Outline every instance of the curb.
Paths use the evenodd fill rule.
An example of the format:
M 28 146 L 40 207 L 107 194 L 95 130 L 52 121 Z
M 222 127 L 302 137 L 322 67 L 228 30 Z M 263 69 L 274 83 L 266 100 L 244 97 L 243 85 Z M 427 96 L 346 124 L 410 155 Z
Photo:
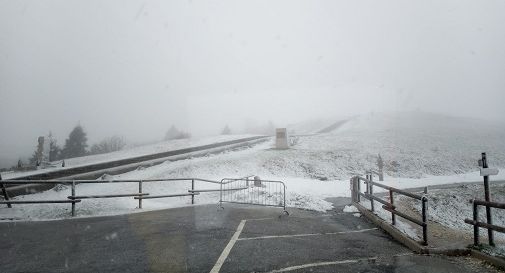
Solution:
M 505 259 L 503 259 L 489 255 L 479 251 L 472 249 L 470 249 L 470 252 L 471 256 L 479 259 L 489 263 L 499 268 L 504 269 L 505 269 Z

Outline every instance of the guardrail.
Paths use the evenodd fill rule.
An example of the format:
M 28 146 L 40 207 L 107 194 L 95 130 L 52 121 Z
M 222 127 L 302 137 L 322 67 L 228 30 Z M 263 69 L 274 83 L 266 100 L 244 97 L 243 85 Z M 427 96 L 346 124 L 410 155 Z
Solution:
M 4 200 L 0 201 L 0 204 L 6 204 L 10 209 L 13 204 L 30 204 L 53 203 L 71 203 L 72 205 L 71 215 L 75 216 L 76 203 L 82 202 L 82 199 L 107 198 L 111 198 L 134 197 L 134 199 L 138 200 L 138 208 L 142 208 L 142 200 L 145 199 L 162 198 L 186 196 L 191 196 L 191 203 L 194 204 L 194 196 L 200 194 L 199 190 L 195 190 L 195 181 L 217 184 L 221 184 L 221 182 L 206 179 L 194 178 L 164 178 L 160 179 L 127 180 L 0 180 L 0 184 L 4 196 Z M 11 200 L 8 195 L 5 186 L 11 184 L 32 184 L 32 183 L 57 185 L 55 184 L 70 185 L 71 189 L 71 193 L 66 200 Z M 105 183 L 138 183 L 138 192 L 132 193 L 111 194 L 103 195 L 76 195 L 76 184 L 103 184 Z M 186 193 L 162 195 L 152 195 L 143 192 L 142 187 L 143 183 L 156 182 L 169 182 L 180 181 L 191 181 L 191 189 Z
M 473 225 L 474 229 L 474 245 L 476 246 L 480 244 L 479 228 L 485 228 L 489 231 L 487 232 L 492 234 L 492 231 L 497 231 L 505 234 L 505 227 L 495 225 L 488 223 L 483 222 L 479 222 L 479 215 L 478 206 L 485 206 L 488 211 L 490 208 L 505 209 L 505 203 L 491 202 L 480 200 L 473 199 L 469 201 L 473 204 L 473 219 L 464 219 L 465 223 Z M 488 236 L 488 241 L 490 246 L 495 246 L 493 236 Z
M 227 203 L 246 204 L 253 205 L 275 207 L 279 207 L 283 208 L 283 212 L 288 215 L 290 214 L 286 209 L 286 187 L 283 181 L 263 180 L 256 176 L 248 176 L 248 177 L 236 179 L 230 178 L 221 179 L 220 194 L 220 206 L 222 209 L 222 203 L 226 202 Z
M 231 140 L 198 146 L 190 147 L 163 152 L 120 159 L 105 162 L 74 166 L 69 166 L 68 161 L 65 168 L 50 170 L 46 172 L 33 174 L 27 176 L 11 179 L 14 180 L 24 180 L 28 179 L 37 180 L 46 180 L 62 178 L 88 173 L 101 172 L 106 169 L 125 167 L 125 170 L 133 170 L 140 166 L 145 162 L 156 161 L 162 162 L 168 157 L 182 155 L 196 152 L 200 152 L 211 149 L 218 148 L 223 148 L 232 145 L 239 145 L 247 143 L 251 141 L 258 141 L 267 140 L 269 136 L 256 136 Z M 103 174 L 101 173 L 85 178 L 97 178 Z M 107 173 L 111 173 L 110 169 Z M 127 167 L 133 165 L 131 168 Z
M 423 239 L 423 245 L 428 245 L 428 226 L 427 222 L 428 206 L 428 199 L 426 195 L 421 195 L 409 192 L 385 185 L 373 181 L 373 176 L 368 174 L 366 179 L 360 176 L 355 176 L 351 178 L 351 183 L 352 199 L 353 203 L 359 203 L 362 197 L 370 200 L 370 207 L 372 212 L 375 210 L 374 201 L 376 201 L 383 204 L 382 208 L 391 213 L 392 225 L 396 225 L 396 215 L 403 218 L 422 227 Z M 417 219 L 411 216 L 397 210 L 397 208 L 394 204 L 394 194 L 396 193 L 421 201 L 422 209 L 422 219 Z M 373 194 L 373 187 L 376 186 L 386 190 L 389 192 L 389 201 L 381 199 Z M 361 192 L 361 181 L 366 185 L 366 192 Z M 426 194 L 426 187 L 425 192 Z

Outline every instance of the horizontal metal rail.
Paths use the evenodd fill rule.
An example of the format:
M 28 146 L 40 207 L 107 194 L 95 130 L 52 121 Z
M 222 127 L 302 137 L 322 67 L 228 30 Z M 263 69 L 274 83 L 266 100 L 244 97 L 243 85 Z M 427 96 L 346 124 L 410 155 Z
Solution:
M 71 184 L 74 182 L 78 184 L 95 184 L 118 183 L 137 183 L 141 181 L 144 182 L 153 182 L 176 181 L 198 181 L 218 184 L 222 183 L 219 181 L 197 178 L 170 178 L 168 179 L 137 179 L 133 180 L 133 179 L 127 180 L 129 179 L 123 180 L 1 180 L 2 183 L 9 184 L 67 184 Z
M 365 182 L 365 183 L 369 183 L 374 186 L 377 186 L 384 189 L 410 197 L 418 200 L 422 200 L 423 196 L 414 193 L 399 189 L 389 186 L 379 183 L 371 181 L 371 180 L 358 176 L 359 180 Z
M 471 202 L 475 204 L 480 206 L 484 206 L 501 209 L 505 209 L 505 203 L 491 202 L 480 200 L 471 200 Z
M 220 189 L 204 189 L 200 190 L 188 190 L 188 192 L 217 192 L 222 190 Z M 231 188 L 223 189 L 223 191 L 234 191 L 248 189 L 248 187 L 241 187 L 239 188 Z
M 107 195 L 97 195 L 79 196 L 69 196 L 66 198 L 71 199 L 91 199 L 106 198 L 110 198 L 127 197 L 142 196 L 149 195 L 149 193 L 134 193 L 132 194 L 125 194 Z
M 468 219 L 464 219 L 465 223 L 484 228 L 489 229 L 503 233 L 505 233 L 505 227 L 485 223 L 472 220 Z
M 174 197 L 189 196 L 198 195 L 201 193 L 196 192 L 194 193 L 187 193 L 179 194 L 161 195 L 156 195 L 142 196 L 134 197 L 134 199 L 150 199 L 165 198 Z
M 4 201 L 0 201 L 0 204 L 36 204 L 55 203 L 77 203 L 82 201 L 78 199 L 74 199 L 76 200 L 14 200 Z
M 380 198 L 370 194 L 360 192 L 359 194 L 365 198 L 370 199 L 368 200 L 372 199 L 390 208 L 396 209 L 396 206 L 384 200 L 380 199 Z
M 394 209 L 392 209 L 389 207 L 385 205 L 382 206 L 383 209 L 388 211 L 392 213 L 410 221 L 418 225 L 423 226 L 427 224 L 425 223 L 424 223 L 420 220 L 412 217 L 408 215 Z

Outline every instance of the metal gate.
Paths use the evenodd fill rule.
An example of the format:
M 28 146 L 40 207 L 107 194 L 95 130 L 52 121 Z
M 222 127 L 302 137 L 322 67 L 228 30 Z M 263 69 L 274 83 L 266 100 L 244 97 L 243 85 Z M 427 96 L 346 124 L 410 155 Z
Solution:
M 227 178 L 221 180 L 220 191 L 220 207 L 224 202 L 228 203 L 245 204 L 254 205 L 276 207 L 281 207 L 286 214 L 289 214 L 286 209 L 286 187 L 283 181 L 262 180 L 257 176 L 250 176 L 248 177 L 235 179 Z

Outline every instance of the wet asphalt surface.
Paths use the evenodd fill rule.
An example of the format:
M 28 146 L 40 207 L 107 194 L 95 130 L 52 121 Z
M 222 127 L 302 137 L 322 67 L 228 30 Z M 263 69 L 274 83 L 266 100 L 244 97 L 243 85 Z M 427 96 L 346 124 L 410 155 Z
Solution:
M 0 272 L 210 272 L 237 229 L 241 221 L 245 220 L 242 230 L 221 267 L 219 272 L 265 272 L 284 269 L 290 272 L 497 272 L 494 268 L 467 257 L 422 256 L 414 254 L 363 218 L 341 212 L 348 199 L 332 199 L 336 206 L 336 210 L 325 213 L 289 209 L 291 216 L 282 216 L 281 209 L 230 205 L 226 204 L 223 211 L 215 205 L 197 206 L 108 217 L 80 218 L 67 220 L 38 222 L 0 222 Z

